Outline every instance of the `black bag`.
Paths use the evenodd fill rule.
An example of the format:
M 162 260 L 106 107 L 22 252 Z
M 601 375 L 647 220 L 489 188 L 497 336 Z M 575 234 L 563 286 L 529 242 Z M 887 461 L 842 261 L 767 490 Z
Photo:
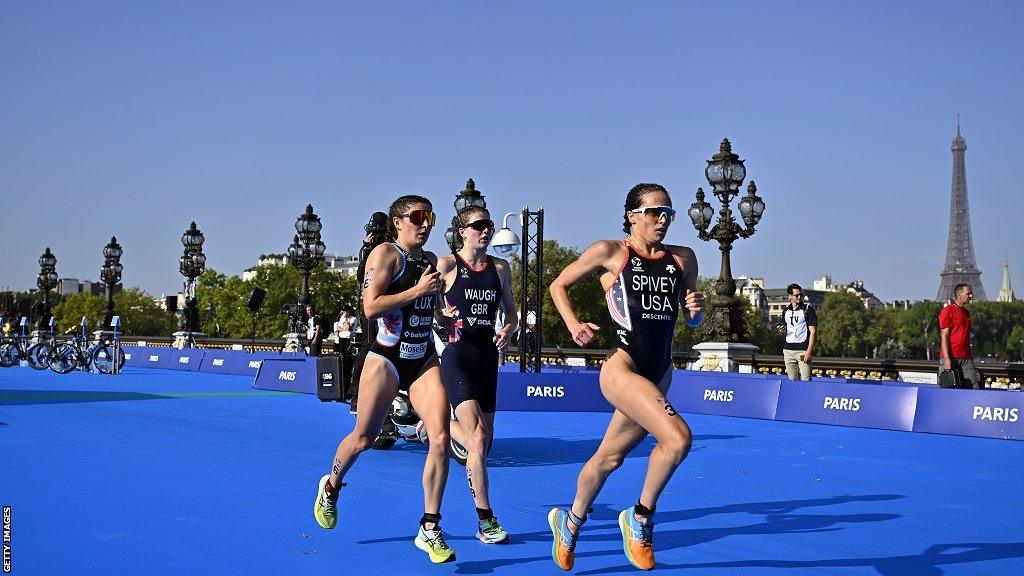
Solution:
M 953 369 L 941 371 L 938 377 L 938 385 L 942 388 L 957 388 L 961 387 L 962 376 L 960 374 L 954 367 Z

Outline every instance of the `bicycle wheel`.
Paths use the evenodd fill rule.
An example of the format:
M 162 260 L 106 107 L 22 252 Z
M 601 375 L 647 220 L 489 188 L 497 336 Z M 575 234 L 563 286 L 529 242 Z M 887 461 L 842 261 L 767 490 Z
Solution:
M 94 348 L 91 358 L 93 365 L 99 372 L 106 374 L 111 373 L 113 369 L 114 357 L 114 347 L 108 344 L 100 344 Z M 119 370 L 124 364 L 125 360 L 123 350 L 119 349 L 117 361 Z
M 7 368 L 17 365 L 19 360 L 16 347 L 13 343 L 5 343 L 0 346 L 0 367 Z
M 58 374 L 66 374 L 76 369 L 78 363 L 77 352 L 73 345 L 65 343 L 59 346 L 51 356 L 49 368 Z
M 53 352 L 53 346 L 47 342 L 40 342 L 33 345 L 29 350 L 27 356 L 28 363 L 33 369 L 40 370 L 46 370 L 49 366 L 50 358 Z

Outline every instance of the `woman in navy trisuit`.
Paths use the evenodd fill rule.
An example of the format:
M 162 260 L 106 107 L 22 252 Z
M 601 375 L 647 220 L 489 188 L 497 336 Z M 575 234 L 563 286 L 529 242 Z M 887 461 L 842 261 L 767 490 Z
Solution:
M 659 441 L 651 453 L 643 487 L 636 504 L 623 510 L 619 516 L 624 552 L 635 567 L 648 570 L 654 567 L 653 518 L 657 500 L 675 470 L 691 449 L 692 431 L 666 399 L 672 371 L 671 345 L 678 315 L 693 329 L 703 320 L 703 295 L 696 291 L 698 269 L 695 254 L 691 248 L 662 244 L 675 215 L 667 190 L 658 184 L 638 184 L 627 194 L 624 216 L 625 240 L 601 240 L 588 247 L 578 260 L 567 266 L 549 287 L 553 302 L 578 346 L 588 345 L 599 326 L 575 316 L 567 291 L 580 281 L 597 273 L 605 290 L 608 307 L 616 328 L 617 342 L 600 369 L 601 392 L 615 409 L 601 444 L 579 474 L 575 498 L 569 510 L 552 509 L 547 517 L 553 534 L 552 557 L 563 571 L 573 568 L 575 543 L 588 511 L 610 473 L 621 466 L 627 454 L 650 433 Z
M 365 318 L 377 322 L 377 332 L 364 361 L 359 382 L 359 397 L 355 427 L 341 442 L 336 450 L 331 473 L 321 477 L 314 506 L 314 517 L 324 529 L 334 528 L 337 522 L 337 498 L 345 475 L 362 452 L 368 449 L 379 433 L 399 389 L 407 390 L 413 406 L 425 425 L 429 442 L 423 472 L 424 512 L 414 544 L 427 553 L 431 561 L 437 563 L 455 561 L 455 553 L 446 543 L 439 524 L 441 503 L 448 472 L 449 404 L 431 337 L 435 301 L 442 286 L 434 254 L 423 250 L 436 219 L 429 200 L 419 196 L 402 196 L 390 208 L 390 236 L 394 241 L 381 244 L 372 250 L 367 259 L 362 289 Z
M 439 258 L 438 269 L 444 284 L 443 307 L 443 320 L 449 327 L 449 342 L 441 357 L 443 378 L 457 422 L 452 423 L 451 436 L 467 450 L 466 473 L 467 479 L 478 517 L 477 538 L 486 543 L 507 543 L 510 537 L 495 517 L 490 502 L 486 458 L 493 436 L 499 350 L 505 349 L 517 325 L 514 302 L 511 290 L 511 274 L 508 262 L 500 258 L 488 256 L 486 251 L 494 232 L 494 224 L 485 208 L 470 206 L 459 211 L 451 223 L 457 234 L 458 252 Z M 500 308 L 509 322 L 496 331 L 495 321 Z

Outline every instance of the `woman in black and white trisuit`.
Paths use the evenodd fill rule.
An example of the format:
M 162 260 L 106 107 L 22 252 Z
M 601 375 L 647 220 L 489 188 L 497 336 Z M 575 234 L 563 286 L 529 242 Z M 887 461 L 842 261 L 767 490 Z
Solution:
M 359 383 L 359 397 L 355 427 L 338 445 L 331 472 L 320 480 L 313 511 L 317 521 L 325 529 L 332 529 L 337 523 L 337 498 L 345 476 L 360 454 L 369 448 L 379 433 L 399 389 L 407 390 L 413 406 L 425 425 L 429 442 L 423 471 L 424 513 L 414 543 L 436 563 L 454 561 L 455 553 L 446 543 L 439 524 L 441 503 L 448 472 L 449 404 L 431 337 L 435 301 L 442 286 L 434 254 L 423 250 L 436 218 L 429 201 L 421 196 L 402 196 L 390 208 L 390 237 L 395 240 L 376 246 L 367 258 L 362 289 L 365 317 L 378 325 L 376 335 L 364 360 Z
M 444 319 L 449 329 L 449 342 L 442 355 L 441 362 L 444 380 L 457 421 L 451 427 L 451 436 L 467 449 L 466 475 L 478 517 L 477 538 L 486 543 L 507 543 L 510 537 L 494 516 L 490 501 L 486 458 L 493 436 L 499 351 L 507 347 L 510 335 L 516 331 L 515 308 L 511 288 L 511 274 L 508 262 L 500 258 L 488 256 L 486 251 L 494 232 L 494 224 L 485 208 L 471 206 L 462 209 L 453 219 L 452 227 L 458 234 L 457 243 L 461 245 L 456 253 L 442 257 L 437 264 L 444 284 Z M 499 307 L 509 322 L 496 331 L 495 324 Z
M 555 563 L 564 570 L 572 569 L 578 531 L 609 474 L 622 465 L 625 456 L 651 432 L 659 442 L 651 452 L 643 487 L 636 504 L 622 511 L 618 517 L 626 557 L 633 565 L 644 570 L 654 568 L 653 516 L 658 498 L 676 469 L 691 449 L 692 431 L 666 399 L 672 371 L 671 345 L 678 316 L 694 329 L 703 320 L 703 295 L 695 290 L 698 271 L 695 255 L 691 248 L 662 244 L 675 213 L 666 189 L 658 184 L 638 184 L 627 194 L 624 216 L 625 240 L 601 240 L 587 248 L 580 258 L 565 268 L 549 287 L 553 301 L 577 345 L 585 346 L 593 339 L 598 326 L 576 316 L 568 296 L 568 289 L 586 278 L 598 273 L 616 329 L 617 342 L 604 361 L 600 374 L 600 390 L 615 409 L 601 444 L 578 476 L 576 496 L 569 510 L 552 509 L 548 517 L 554 538 L 552 552 Z

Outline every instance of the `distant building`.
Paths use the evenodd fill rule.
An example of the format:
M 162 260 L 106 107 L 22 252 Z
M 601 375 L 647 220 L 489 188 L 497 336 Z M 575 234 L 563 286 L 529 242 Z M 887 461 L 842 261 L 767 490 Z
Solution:
M 329 271 L 341 274 L 345 276 L 355 277 L 357 273 L 358 263 L 358 257 L 354 256 L 341 256 L 334 254 L 324 254 L 324 266 Z M 287 255 L 283 254 L 270 254 L 268 255 L 261 255 L 257 261 L 256 266 L 243 271 L 242 278 L 243 281 L 249 281 L 256 278 L 258 268 L 266 266 L 285 266 L 289 264 Z
M 890 302 L 884 302 L 883 306 L 887 308 L 891 308 L 899 310 L 909 310 L 912 306 L 911 300 L 895 300 Z
M 868 311 L 883 307 L 883 302 L 872 293 L 865 289 L 862 281 L 854 281 L 847 283 L 832 284 L 831 277 L 827 275 L 813 281 L 813 290 L 825 292 L 835 292 L 846 291 L 855 295 L 860 298 L 863 304 Z
M 1004 266 L 1002 283 L 1000 291 L 997 298 L 997 302 L 1012 302 L 1016 300 L 1011 284 L 1008 268 L 1008 261 L 1004 260 Z
M 767 300 L 768 314 L 769 319 L 781 319 L 784 313 L 785 308 L 789 306 L 789 295 L 786 288 L 765 289 L 764 292 Z M 816 308 L 820 308 L 826 293 L 818 290 L 811 290 L 804 288 L 803 293 L 804 297 L 803 302 Z
M 105 295 L 105 284 L 98 282 L 92 282 L 89 280 L 82 280 L 75 278 L 62 278 L 58 280 L 57 291 L 58 294 L 65 295 L 83 293 L 95 295 Z M 122 285 L 119 283 L 114 286 L 114 294 L 121 291 Z
M 736 295 L 745 299 L 751 304 L 751 306 L 759 311 L 763 320 L 767 320 L 768 316 L 768 300 L 764 290 L 764 278 L 753 278 L 745 276 L 740 276 L 735 279 L 736 283 Z

